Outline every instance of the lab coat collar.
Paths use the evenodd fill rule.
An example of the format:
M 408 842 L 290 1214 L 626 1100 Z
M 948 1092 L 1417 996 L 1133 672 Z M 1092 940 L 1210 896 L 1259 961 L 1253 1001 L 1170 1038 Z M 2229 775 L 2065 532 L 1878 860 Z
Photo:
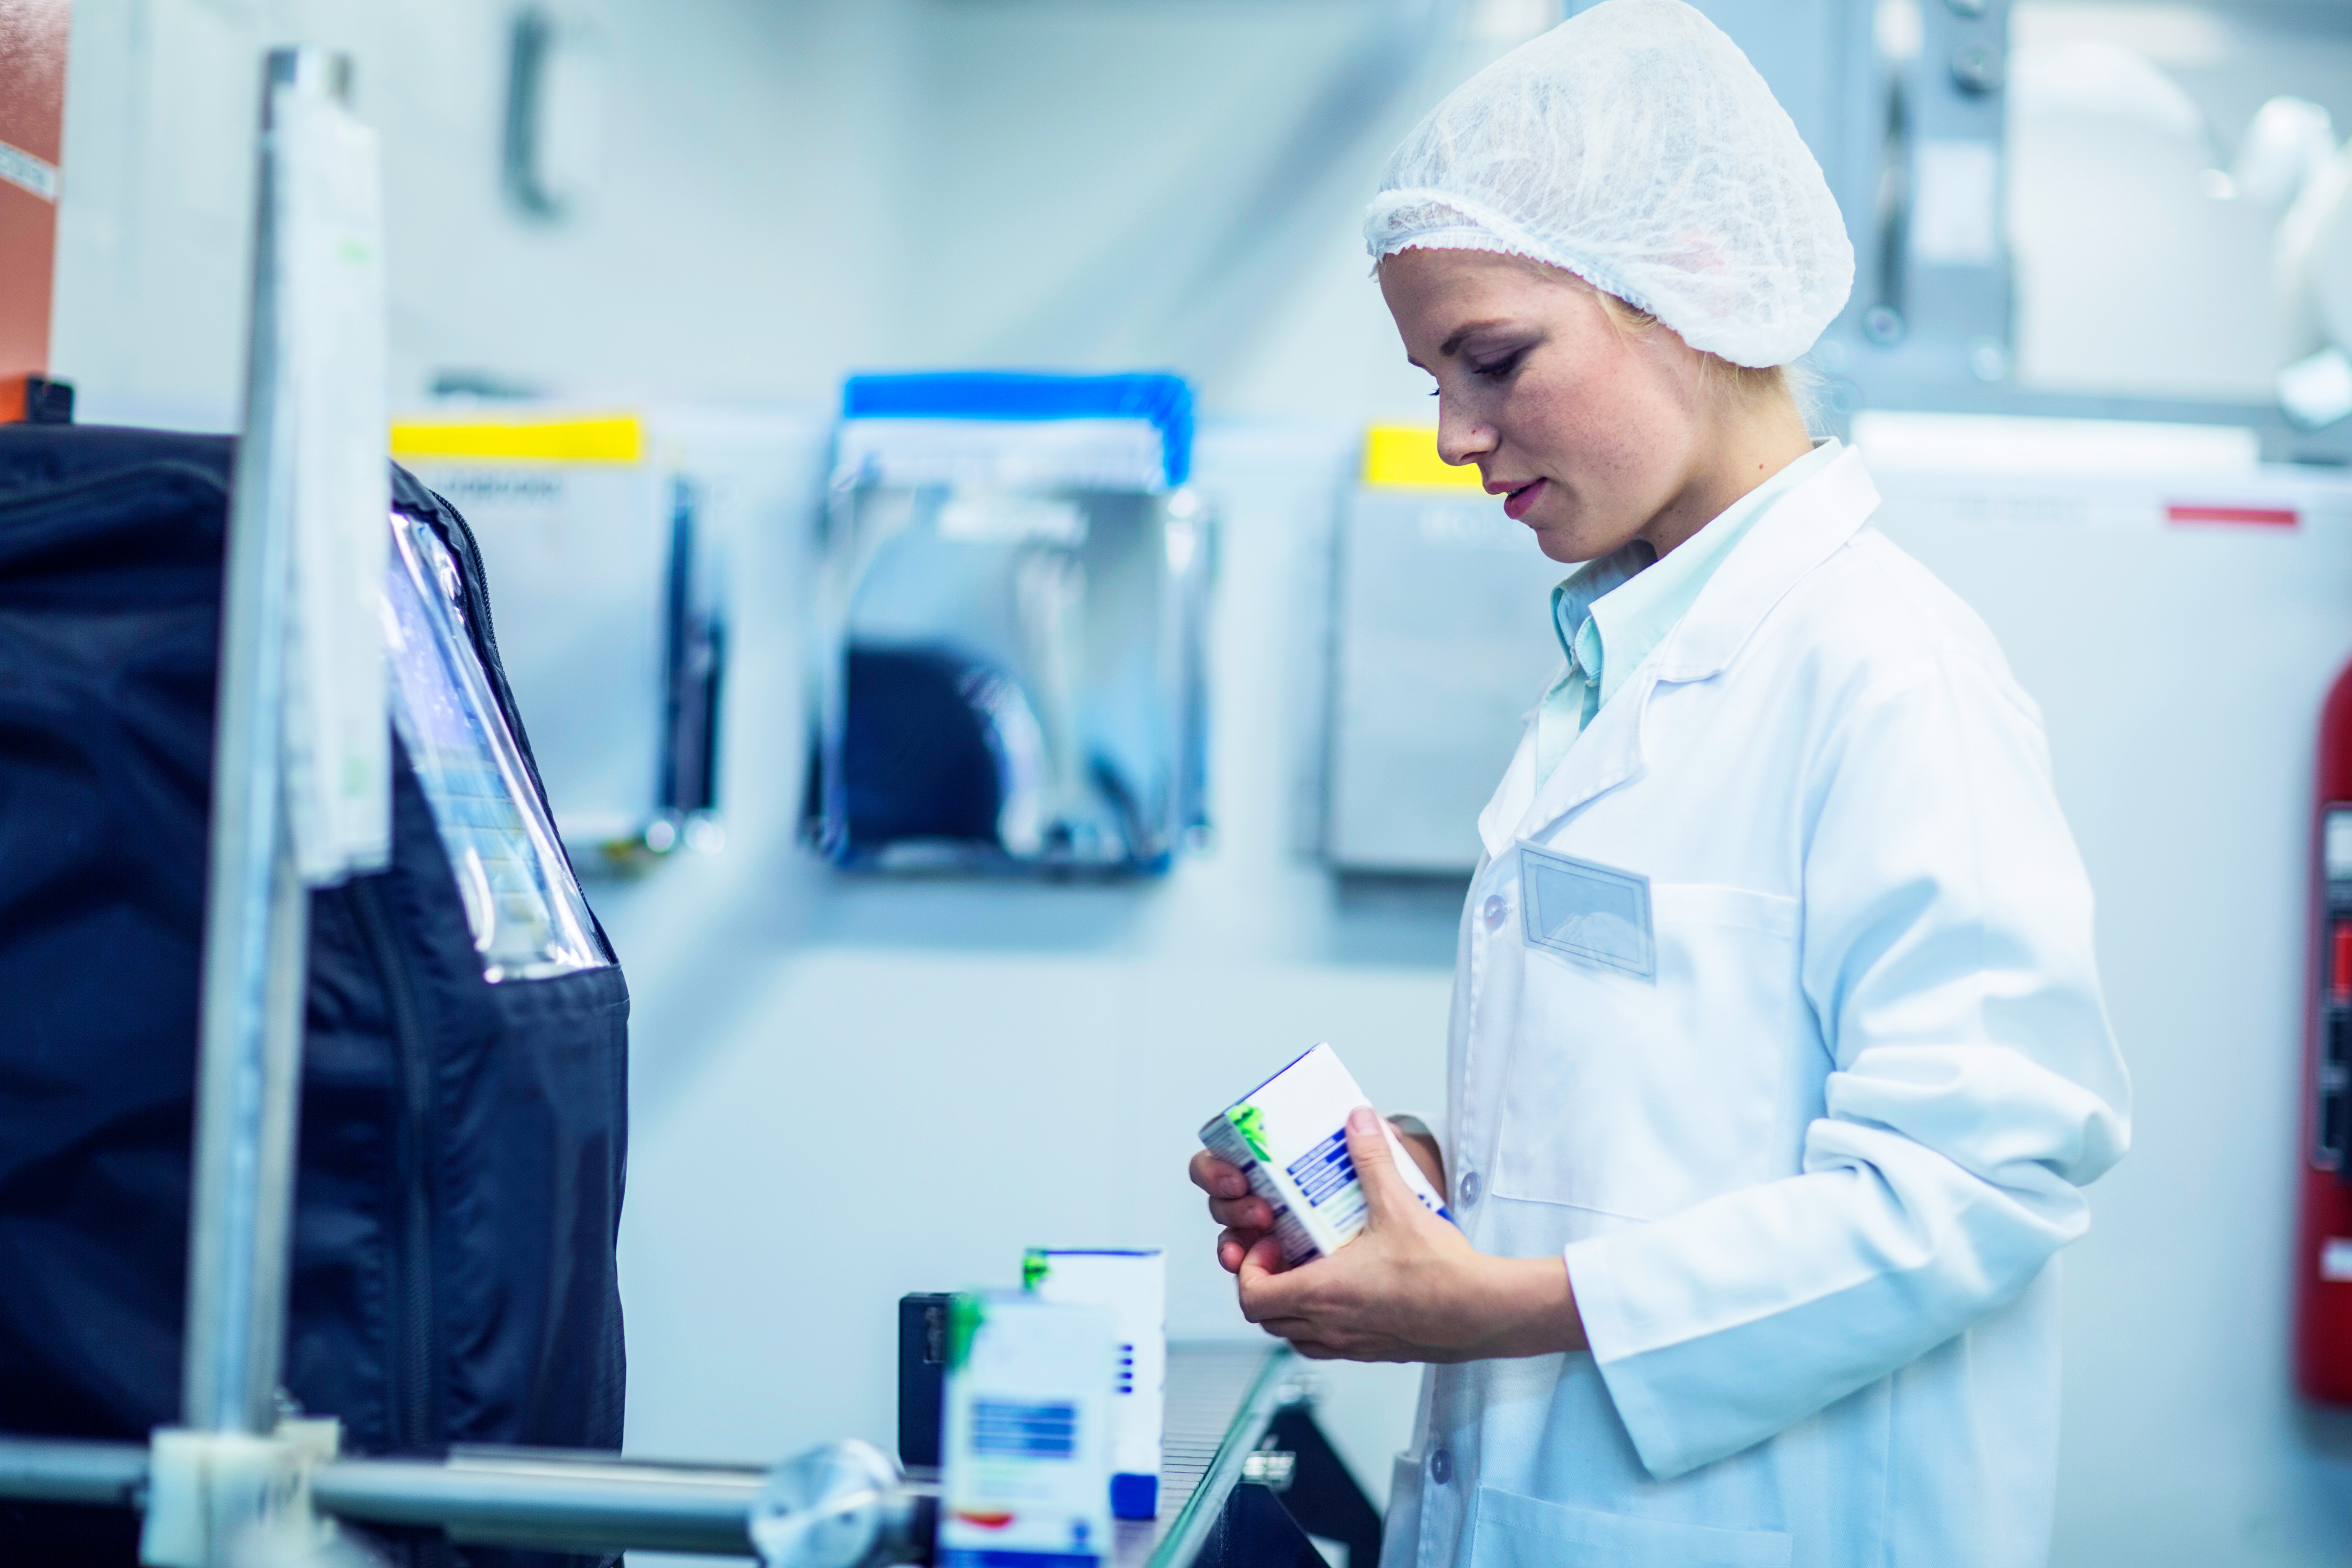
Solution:
M 1598 712 L 1538 790 L 1535 782 L 1535 725 L 1529 724 L 1503 782 L 1478 820 L 1479 834 L 1489 858 L 1500 860 L 1511 847 L 1597 796 L 1636 778 L 1645 766 L 1643 734 L 1648 704 L 1658 684 L 1706 679 L 1727 668 L 1764 618 L 1795 584 L 1849 540 L 1874 511 L 1880 499 L 1857 452 L 1850 449 L 1779 499 L 1723 561 L 1684 617 L 1654 654 Z
M 1676 628 L 1668 635 L 1659 651 L 1657 679 L 1669 683 L 1707 679 L 1727 668 L 1771 609 L 1806 575 L 1851 539 L 1876 510 L 1880 498 L 1857 450 L 1849 447 L 1818 472 L 1777 499 L 1722 563 Z

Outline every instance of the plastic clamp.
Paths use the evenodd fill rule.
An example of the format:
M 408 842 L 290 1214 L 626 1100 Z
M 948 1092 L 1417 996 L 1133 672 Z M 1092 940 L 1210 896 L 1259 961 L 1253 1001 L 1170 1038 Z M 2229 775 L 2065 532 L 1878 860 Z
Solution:
M 141 1561 L 152 1568 L 229 1568 L 260 1545 L 289 1559 L 316 1550 L 333 1539 L 336 1526 L 311 1509 L 308 1479 L 311 1467 L 334 1458 L 340 1448 L 340 1423 L 331 1419 L 292 1419 L 267 1436 L 158 1427 L 152 1436 L 146 1505 L 140 1548 Z

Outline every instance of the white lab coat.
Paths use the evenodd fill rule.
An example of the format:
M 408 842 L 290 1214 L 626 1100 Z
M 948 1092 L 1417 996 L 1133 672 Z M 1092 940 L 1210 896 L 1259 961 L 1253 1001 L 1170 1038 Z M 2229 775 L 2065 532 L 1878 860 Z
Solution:
M 1532 726 L 1478 826 L 1486 848 L 1463 921 L 1451 1024 L 1447 1149 L 1456 1215 L 1482 1252 L 1565 1258 L 1592 1352 L 1429 1369 L 1415 1448 L 1399 1460 L 1383 1568 L 1534 1568 L 1538 1564 L 2011 1568 L 2047 1558 L 2059 1399 L 2056 1253 L 2088 1225 L 2083 1192 L 2126 1147 L 2128 1086 L 2095 975 L 2090 889 L 2053 794 L 2041 720 L 1978 616 L 1866 522 L 1878 496 L 1851 451 L 1780 499 L 1721 564 L 1691 609 L 1538 788 Z M 1522 903 L 1523 845 L 1647 878 L 1654 980 L 1530 942 Z

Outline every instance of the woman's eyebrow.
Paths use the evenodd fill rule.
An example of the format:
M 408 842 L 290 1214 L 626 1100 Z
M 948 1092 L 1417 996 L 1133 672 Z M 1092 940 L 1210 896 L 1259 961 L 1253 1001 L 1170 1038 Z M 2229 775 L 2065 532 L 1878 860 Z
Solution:
M 1511 325 L 1508 320 L 1497 318 L 1473 321 L 1461 326 L 1440 345 L 1440 354 L 1446 357 L 1453 356 L 1465 339 L 1481 331 Z

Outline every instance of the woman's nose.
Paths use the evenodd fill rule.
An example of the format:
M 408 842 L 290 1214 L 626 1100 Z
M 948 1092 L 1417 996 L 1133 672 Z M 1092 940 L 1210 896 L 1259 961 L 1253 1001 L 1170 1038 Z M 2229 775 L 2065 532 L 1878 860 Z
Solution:
M 1438 448 L 1441 458 L 1449 465 L 1458 466 L 1472 462 L 1495 448 L 1496 441 L 1493 429 L 1464 415 L 1445 408 L 1441 401 Z

